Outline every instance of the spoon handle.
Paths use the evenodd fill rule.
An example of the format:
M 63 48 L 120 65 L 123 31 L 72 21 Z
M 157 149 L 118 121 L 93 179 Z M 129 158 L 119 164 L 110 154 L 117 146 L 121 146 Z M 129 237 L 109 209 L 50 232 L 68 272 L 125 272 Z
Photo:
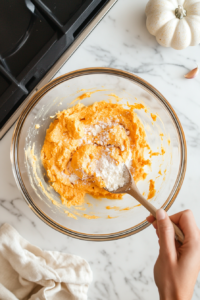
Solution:
M 137 201 L 141 204 L 156 218 L 156 213 L 157 209 L 148 201 L 140 194 L 139 190 L 136 190 L 135 185 L 134 187 L 130 189 L 127 193 L 134 197 Z M 181 243 L 185 242 L 184 241 L 184 235 L 180 229 L 172 222 L 173 228 L 174 226 L 175 234 L 175 239 L 176 239 Z

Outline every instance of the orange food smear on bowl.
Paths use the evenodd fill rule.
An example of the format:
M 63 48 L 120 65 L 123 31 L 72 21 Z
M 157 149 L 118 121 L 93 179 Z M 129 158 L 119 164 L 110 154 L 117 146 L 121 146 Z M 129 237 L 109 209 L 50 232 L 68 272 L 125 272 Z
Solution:
M 113 206 L 115 207 L 107 206 L 106 205 L 106 209 L 111 210 L 111 209 L 115 210 L 119 210 L 120 208 L 121 207 Z
M 114 98 L 117 103 L 121 101 L 123 98 L 121 98 L 116 95 L 112 93 L 107 96 L 113 97 L 114 97 Z
M 154 122 L 157 120 L 157 115 L 156 115 L 152 113 L 151 112 L 151 117 Z
M 163 141 L 164 134 L 162 133 L 160 133 L 161 141 Z
M 127 207 L 125 208 L 119 210 L 121 211 L 128 211 L 132 209 L 134 207 Z
M 113 219 L 118 218 L 117 216 L 113 217 L 112 218 L 109 214 L 107 218 L 109 219 Z
M 97 219 L 101 217 L 99 217 L 94 215 L 92 216 L 93 215 L 84 214 L 84 216 L 83 214 L 84 218 L 91 220 L 92 219 Z
M 161 147 L 161 155 L 164 155 L 166 152 L 163 147 L 162 149 Z
M 93 94 L 97 92 L 104 91 L 106 90 L 95 90 L 95 91 L 83 93 L 83 94 L 79 96 L 70 103 L 70 104 L 74 104 L 75 102 L 80 101 L 86 98 L 90 98 L 92 94 Z
M 72 218 L 76 220 L 77 220 L 77 217 L 75 216 L 71 213 L 67 211 L 64 212 L 68 215 L 67 216 Z
M 154 180 L 150 180 L 149 188 L 149 192 L 147 200 L 151 199 L 155 196 L 156 192 L 155 185 L 155 181 Z
M 166 153 L 163 147 L 161 147 L 161 152 L 152 152 L 151 150 L 149 151 L 150 157 L 151 158 L 154 156 L 164 155 Z

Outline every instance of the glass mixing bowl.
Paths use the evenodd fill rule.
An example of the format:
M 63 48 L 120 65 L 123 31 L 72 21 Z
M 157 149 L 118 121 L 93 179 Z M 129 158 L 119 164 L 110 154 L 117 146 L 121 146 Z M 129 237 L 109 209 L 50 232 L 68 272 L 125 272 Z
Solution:
M 122 238 L 136 233 L 147 227 L 149 223 L 145 220 L 149 212 L 143 207 L 138 205 L 137 201 L 125 194 L 123 200 L 95 199 L 87 195 L 84 206 L 85 212 L 79 210 L 79 215 L 76 220 L 67 216 L 66 211 L 73 214 L 76 208 L 66 208 L 61 202 L 60 197 L 49 184 L 44 167 L 41 162 L 40 155 L 47 129 L 54 118 L 57 112 L 72 106 L 71 102 L 79 96 L 88 91 L 99 91 L 92 94 L 90 98 L 84 99 L 80 102 L 88 106 L 96 101 L 112 99 L 113 104 L 117 98 L 112 96 L 113 92 L 121 99 L 120 103 L 126 104 L 142 103 L 147 107 L 147 111 L 141 110 L 135 110 L 145 127 L 148 142 L 153 151 L 161 151 L 162 146 L 165 150 L 165 154 L 152 157 L 152 167 L 146 179 L 138 183 L 139 190 L 147 196 L 150 178 L 155 180 L 156 194 L 150 201 L 158 208 L 162 207 L 167 211 L 175 200 L 183 182 L 186 169 L 186 143 L 183 130 L 178 117 L 169 103 L 154 87 L 142 79 L 132 74 L 119 70 L 107 68 L 91 68 L 71 72 L 53 80 L 36 93 L 22 113 L 16 125 L 12 140 L 11 153 L 11 159 L 14 176 L 17 184 L 25 200 L 34 213 L 51 227 L 63 233 L 75 238 L 94 241 L 104 241 Z M 83 214 L 95 215 L 100 218 L 90 220 L 83 217 Z M 152 121 L 151 113 L 156 114 L 157 118 L 156 122 Z M 106 206 L 118 207 L 118 210 L 108 210 Z

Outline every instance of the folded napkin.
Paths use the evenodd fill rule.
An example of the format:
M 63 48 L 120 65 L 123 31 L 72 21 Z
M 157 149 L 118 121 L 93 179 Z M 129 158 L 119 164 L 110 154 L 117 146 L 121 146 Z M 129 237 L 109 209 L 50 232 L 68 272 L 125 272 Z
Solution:
M 77 256 L 72 255 L 55 251 L 43 251 L 39 248 L 32 245 L 18 234 L 18 232 L 8 224 L 4 224 L 0 229 L 0 299 L 3 300 L 44 300 L 83 300 L 87 299 L 87 295 L 88 287 L 92 280 L 92 272 L 88 263 L 83 259 Z

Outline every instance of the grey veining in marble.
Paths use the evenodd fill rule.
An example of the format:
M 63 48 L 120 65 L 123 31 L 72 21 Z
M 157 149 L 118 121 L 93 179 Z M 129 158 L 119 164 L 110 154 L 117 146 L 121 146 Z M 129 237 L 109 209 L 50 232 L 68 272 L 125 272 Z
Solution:
M 184 128 L 188 147 L 188 166 L 185 181 L 176 201 L 170 210 L 170 214 L 189 208 L 193 211 L 199 227 L 200 227 L 200 197 L 199 193 L 200 171 L 200 76 L 192 80 L 184 80 L 184 74 L 195 67 L 199 61 L 200 46 L 188 48 L 182 51 L 178 51 L 168 48 L 164 48 L 157 44 L 155 37 L 151 36 L 146 29 L 144 12 L 147 0 L 118 0 L 118 2 L 106 16 L 76 52 L 57 74 L 57 76 L 76 69 L 99 66 L 117 68 L 132 72 L 148 81 L 158 89 L 168 100 L 174 108 Z M 153 278 L 153 268 L 159 249 L 156 235 L 151 227 L 136 235 L 119 241 L 99 243 L 79 241 L 65 236 L 53 230 L 37 218 L 28 207 L 19 192 L 13 178 L 9 156 L 10 145 L 13 129 L 12 127 L 0 143 L 0 225 L 7 222 L 16 228 L 22 236 L 43 249 L 63 251 L 80 255 L 89 261 L 94 274 L 94 280 L 89 290 L 89 300 L 133 300 L 160 299 Z M 200 277 L 195 288 L 193 300 L 200 299 Z

